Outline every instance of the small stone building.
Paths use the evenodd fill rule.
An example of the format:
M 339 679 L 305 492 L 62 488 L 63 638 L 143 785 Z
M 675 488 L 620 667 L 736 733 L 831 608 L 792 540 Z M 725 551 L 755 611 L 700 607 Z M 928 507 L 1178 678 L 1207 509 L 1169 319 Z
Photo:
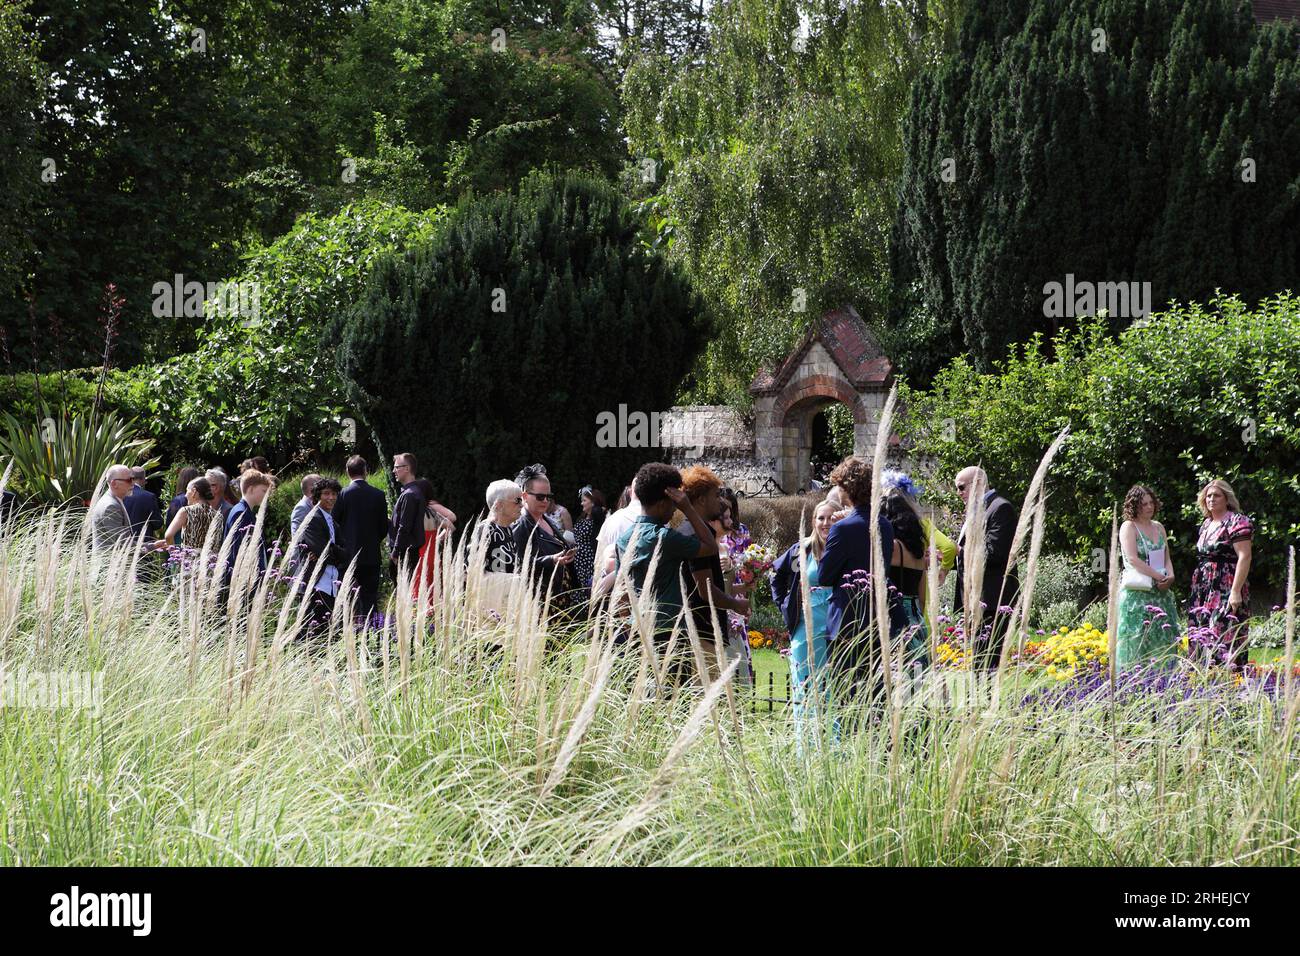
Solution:
M 847 307 L 821 315 L 777 369 L 760 371 L 749 388 L 755 402 L 748 417 L 727 406 L 678 406 L 668 411 L 662 421 L 661 444 L 668 448 L 674 464 L 706 463 L 737 490 L 747 495 L 794 494 L 810 486 L 814 415 L 828 405 L 839 401 L 851 410 L 854 422 L 854 453 L 869 458 L 874 452 L 880 414 L 892 385 L 892 364 L 855 310 Z

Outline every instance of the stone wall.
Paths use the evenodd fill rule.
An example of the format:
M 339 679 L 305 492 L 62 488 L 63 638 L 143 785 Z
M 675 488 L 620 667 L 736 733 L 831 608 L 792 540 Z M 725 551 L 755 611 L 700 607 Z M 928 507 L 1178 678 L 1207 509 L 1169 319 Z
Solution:
M 753 424 L 751 419 L 729 406 L 697 406 L 674 406 L 661 416 L 660 444 L 669 452 L 669 461 L 680 467 L 695 464 L 703 464 L 710 468 L 731 487 L 743 495 L 771 493 L 771 483 L 775 478 L 776 460 L 760 460 L 755 457 Z

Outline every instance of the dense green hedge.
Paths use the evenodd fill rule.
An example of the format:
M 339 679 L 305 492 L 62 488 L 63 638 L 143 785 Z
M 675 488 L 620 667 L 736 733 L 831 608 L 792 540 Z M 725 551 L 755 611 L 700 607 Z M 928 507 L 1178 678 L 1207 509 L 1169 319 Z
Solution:
M 955 360 L 937 376 L 930 392 L 902 389 L 908 413 L 899 428 L 915 454 L 933 455 L 941 478 L 950 478 L 960 466 L 982 462 L 995 486 L 1020 499 L 1052 437 L 1067 423 L 1073 432 L 1053 467 L 1049 504 L 1047 547 L 1068 549 L 1084 557 L 1108 545 L 1111 510 L 1134 482 L 1151 485 L 1165 504 L 1161 518 L 1173 537 L 1174 555 L 1185 583 L 1200 518 L 1194 499 L 1202 483 L 1216 476 L 1229 481 L 1257 528 L 1253 582 L 1284 583 L 1286 550 L 1300 535 L 1300 297 L 1286 295 L 1251 310 L 1234 297 L 1174 308 L 1111 339 L 1096 321 L 1056 339 L 1052 358 L 1039 336 L 1001 363 L 997 374 L 980 374 L 964 359 Z
M 1260 27 L 1242 0 L 982 0 L 968 5 L 957 49 L 916 83 L 904 134 L 905 152 L 893 238 L 893 277 L 898 299 L 893 318 L 892 357 L 919 383 L 955 354 L 968 353 L 982 371 L 1037 330 L 1049 336 L 1074 321 L 1044 314 L 1045 283 L 1065 283 L 1067 274 L 1090 283 L 1150 282 L 1152 310 L 1174 301 L 1206 301 L 1220 288 L 1234 291 L 1251 304 L 1292 287 L 1300 271 L 1300 194 L 1296 188 L 1300 134 L 1300 27 L 1284 20 Z M 1129 324 L 1110 309 L 1115 329 Z
M 573 173 L 563 178 L 534 176 L 515 194 L 500 194 L 463 204 L 426 247 L 377 267 L 362 300 L 343 324 L 339 361 L 353 401 L 384 455 L 412 450 L 441 497 L 463 517 L 481 512 L 485 485 L 536 461 L 547 465 L 556 492 L 569 502 L 585 482 L 609 489 L 621 488 L 644 461 L 663 457 L 659 447 L 596 447 L 597 414 L 620 407 L 648 413 L 668 408 L 703 343 L 706 330 L 687 284 L 659 255 L 644 249 L 634 216 L 612 186 Z

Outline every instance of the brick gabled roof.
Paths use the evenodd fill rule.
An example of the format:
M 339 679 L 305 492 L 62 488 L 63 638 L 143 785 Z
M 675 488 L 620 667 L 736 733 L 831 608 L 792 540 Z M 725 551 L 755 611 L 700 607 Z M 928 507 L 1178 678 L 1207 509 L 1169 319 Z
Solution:
M 820 340 L 832 359 L 855 388 L 886 384 L 892 371 L 892 364 L 858 314 L 850 305 L 840 309 L 825 313 L 805 334 L 798 345 L 775 371 L 761 369 L 751 384 L 750 393 L 757 395 L 775 393 L 786 385 L 815 341 Z
M 1252 10 L 1256 23 L 1261 24 L 1281 19 L 1300 21 L 1300 0 L 1252 0 Z

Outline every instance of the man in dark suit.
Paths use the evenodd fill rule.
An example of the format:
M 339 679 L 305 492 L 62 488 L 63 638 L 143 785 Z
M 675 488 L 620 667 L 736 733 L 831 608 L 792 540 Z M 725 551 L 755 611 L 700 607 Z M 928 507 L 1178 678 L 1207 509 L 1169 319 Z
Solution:
M 376 607 L 381 570 L 380 547 L 389 530 L 389 519 L 386 495 L 367 481 L 368 465 L 364 458 L 356 454 L 347 461 L 346 470 L 351 481 L 341 492 L 333 513 L 334 522 L 348 550 L 357 557 L 353 575 L 358 590 L 354 607 L 356 616 L 368 619 Z
M 997 668 L 1011 615 L 1001 612 L 999 608 L 1014 606 L 1019 597 L 1019 584 L 1015 568 L 1011 564 L 1011 549 L 1019 516 L 1017 509 L 994 489 L 988 487 L 988 477 L 982 468 L 971 466 L 958 473 L 956 481 L 958 493 L 969 506 L 973 496 L 982 502 L 981 506 L 967 513 L 983 512 L 984 565 L 979 599 L 982 604 L 980 632 L 989 631 L 986 638 L 976 640 L 973 661 L 975 668 L 988 670 Z M 959 549 L 955 568 L 956 578 L 955 609 L 959 612 L 965 607 L 965 576 L 968 556 L 965 544 L 967 534 L 964 527 L 958 541 Z
M 391 573 L 395 584 L 399 582 L 403 572 L 414 573 L 419 561 L 419 551 L 424 542 L 424 513 L 428 503 L 417 483 L 417 463 L 414 454 L 407 452 L 394 455 L 393 475 L 401 490 L 394 507 L 388 534 Z
M 831 483 L 839 488 L 853 506 L 853 512 L 831 525 L 818 570 L 819 585 L 833 588 L 827 615 L 827 624 L 832 672 L 838 680 L 845 682 L 851 695 L 863 690 L 868 698 L 877 696 L 883 684 L 879 635 L 873 624 L 874 614 L 870 585 L 865 580 L 873 571 L 870 532 L 871 466 L 863 460 L 850 457 L 836 467 L 830 477 Z M 882 554 L 893 554 L 893 528 L 882 513 L 876 517 Z
M 17 494 L 5 488 L 0 494 L 0 533 L 15 520 L 19 510 L 19 500 Z
M 156 536 L 163 526 L 163 520 L 159 500 L 156 495 L 145 488 L 146 474 L 145 469 L 141 467 L 132 468 L 133 486 L 129 494 L 123 499 L 130 521 L 132 534 L 138 538 L 143 529 L 150 536 Z
M 246 470 L 241 476 L 241 501 L 232 508 L 225 525 L 225 539 L 231 542 L 227 557 L 226 579 L 228 583 L 242 548 L 247 543 L 254 546 L 249 539 L 255 529 L 257 512 L 271 488 L 271 480 L 268 475 L 254 470 Z M 266 569 L 266 555 L 258 540 L 257 545 L 257 567 L 259 575 Z
M 129 517 L 132 536 L 139 539 L 143 530 L 147 538 L 157 537 L 163 528 L 163 519 L 158 496 L 145 488 L 146 472 L 142 467 L 132 467 L 133 486 L 130 492 L 122 501 Z M 148 551 L 141 556 L 137 569 L 137 576 L 142 582 L 155 580 L 162 574 L 164 557 L 160 552 Z

